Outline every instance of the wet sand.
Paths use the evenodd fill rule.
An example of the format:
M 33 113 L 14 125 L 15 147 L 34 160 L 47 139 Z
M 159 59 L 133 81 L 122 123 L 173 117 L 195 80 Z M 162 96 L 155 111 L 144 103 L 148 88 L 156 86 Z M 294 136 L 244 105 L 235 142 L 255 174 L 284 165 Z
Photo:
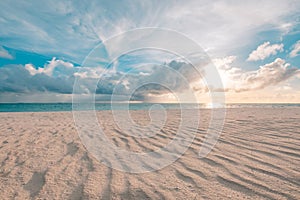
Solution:
M 233 108 L 228 110 L 223 132 L 211 153 L 206 158 L 198 159 L 198 152 L 205 136 L 205 132 L 209 119 L 209 110 L 202 110 L 201 125 L 191 146 L 182 157 L 172 164 L 158 171 L 140 174 L 132 174 L 118 171 L 110 168 L 97 161 L 85 148 L 78 136 L 71 112 L 33 113 L 0 113 L 0 198 L 5 199 L 300 199 L 300 108 Z M 177 111 L 171 111 L 169 121 L 161 132 L 153 137 L 142 139 L 138 139 L 125 134 L 114 125 L 112 116 L 109 111 L 99 111 L 97 114 L 100 120 L 100 124 L 105 128 L 105 132 L 113 144 L 122 148 L 132 151 L 139 152 L 155 150 L 173 139 L 178 119 Z M 133 111 L 132 117 L 141 123 L 147 122 L 146 111 Z

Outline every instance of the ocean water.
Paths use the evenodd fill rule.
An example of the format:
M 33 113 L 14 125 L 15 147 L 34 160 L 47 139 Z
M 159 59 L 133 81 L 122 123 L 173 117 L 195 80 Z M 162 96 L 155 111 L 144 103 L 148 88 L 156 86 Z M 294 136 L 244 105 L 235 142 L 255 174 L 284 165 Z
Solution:
M 131 103 L 133 104 L 117 103 L 113 104 L 113 106 L 109 103 L 97 103 L 93 105 L 89 104 L 83 105 L 85 104 L 72 105 L 72 103 L 0 103 L 0 112 L 44 112 L 63 111 L 82 110 L 90 110 L 95 108 L 95 110 L 127 110 L 125 109 L 134 110 L 163 109 L 192 109 L 199 108 L 208 109 L 212 108 L 204 104 L 183 104 L 165 103 L 161 104 L 147 103 Z M 245 107 L 254 108 L 268 108 L 291 107 L 300 107 L 300 104 L 226 104 L 226 108 L 241 108 Z

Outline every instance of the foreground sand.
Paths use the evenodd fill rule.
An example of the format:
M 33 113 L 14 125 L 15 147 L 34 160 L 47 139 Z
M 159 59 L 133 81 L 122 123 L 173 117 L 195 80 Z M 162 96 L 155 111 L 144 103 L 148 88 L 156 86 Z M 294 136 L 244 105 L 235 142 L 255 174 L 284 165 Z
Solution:
M 209 110 L 203 110 L 202 124 L 194 142 L 184 156 L 171 165 L 155 172 L 140 174 L 130 174 L 113 170 L 100 163 L 89 154 L 81 143 L 76 131 L 71 112 L 39 113 L 0 113 L 0 199 L 162 199 L 300 199 L 300 108 L 294 108 L 259 108 L 227 109 L 227 117 L 223 132 L 216 146 L 206 159 L 198 159 L 197 154 L 204 136 L 209 116 Z M 112 124 L 112 117 L 109 111 L 100 111 L 98 115 L 102 125 L 106 128 L 106 132 L 114 144 L 126 149 L 134 151 L 152 150 L 169 141 L 172 137 L 174 125 L 178 121 L 176 111 L 171 111 L 170 123 L 168 123 L 161 134 L 149 139 L 137 140 L 125 134 Z M 138 120 L 147 120 L 146 113 L 142 111 L 134 111 L 132 116 Z

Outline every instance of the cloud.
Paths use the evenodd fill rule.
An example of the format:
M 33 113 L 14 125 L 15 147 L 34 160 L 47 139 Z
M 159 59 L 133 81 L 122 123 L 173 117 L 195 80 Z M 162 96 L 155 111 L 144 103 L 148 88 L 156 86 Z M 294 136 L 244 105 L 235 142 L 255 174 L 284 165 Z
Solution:
M 240 68 L 236 67 L 232 67 L 232 63 L 234 62 L 235 57 L 227 57 L 223 59 L 218 59 L 214 60 L 214 62 L 218 68 L 222 79 L 224 83 L 224 91 L 231 91 L 238 92 L 253 91 L 263 89 L 269 86 L 275 86 L 280 83 L 300 74 L 300 70 L 296 68 L 290 67 L 290 64 L 285 62 L 285 60 L 278 58 L 273 61 L 273 62 L 260 66 L 258 70 L 249 71 L 245 71 Z
M 9 59 L 11 60 L 15 58 L 5 49 L 1 46 L 0 47 L 0 58 Z
M 111 71 L 102 75 L 97 88 L 96 92 L 99 94 L 107 94 L 128 95 L 132 95 L 132 99 L 137 100 L 143 100 L 147 98 L 153 97 L 157 97 L 165 95 L 171 93 L 178 93 L 187 91 L 191 87 L 191 83 L 199 81 L 201 77 L 198 71 L 202 67 L 199 65 L 197 70 L 190 64 L 180 61 L 174 60 L 170 62 L 163 65 L 155 64 L 142 65 L 131 71 L 123 72 L 119 72 Z M 83 77 L 88 79 L 88 76 Z
M 100 67 L 96 68 L 88 67 L 76 67 L 71 63 L 54 58 L 42 67 L 36 67 L 32 64 L 20 65 L 9 65 L 0 68 L 0 92 L 5 93 L 28 94 L 43 93 L 72 94 L 73 88 L 76 78 L 80 80 L 82 90 L 80 90 L 81 94 L 92 94 L 96 83 L 96 94 L 107 95 L 132 95 L 132 99 L 137 100 L 143 100 L 151 97 L 162 96 L 171 92 L 182 92 L 188 90 L 192 82 L 198 81 L 200 76 L 193 66 L 182 61 L 178 61 L 174 60 L 163 65 L 155 63 L 146 64 L 129 71 L 121 71 L 108 69 L 108 71 Z
M 82 89 L 80 94 L 93 94 L 93 89 L 96 83 L 96 94 L 99 95 L 99 100 L 105 98 L 105 100 L 110 99 L 111 95 L 124 96 L 131 95 L 131 99 L 139 101 L 161 98 L 166 99 L 169 94 L 184 93 L 191 88 L 197 93 L 206 94 L 209 92 L 206 85 L 201 83 L 203 80 L 201 76 L 205 78 L 205 71 L 200 75 L 198 70 L 203 70 L 204 63 L 199 63 L 197 69 L 182 60 L 173 60 L 163 65 L 151 64 L 140 66 L 133 70 L 129 71 L 121 71 L 108 69 L 107 72 L 102 68 L 76 67 L 71 63 L 54 58 L 43 66 L 45 67 L 36 67 L 31 64 L 24 65 L 9 65 L 0 68 L 0 93 L 7 96 L 6 100 L 14 97 L 26 98 L 26 102 L 33 94 L 32 98 L 42 94 L 48 95 L 51 94 L 59 94 L 56 98 L 48 98 L 51 99 L 58 99 L 62 95 L 71 95 L 73 91 L 73 86 L 76 78 L 80 80 Z M 274 86 L 291 78 L 300 74 L 300 70 L 292 67 L 282 59 L 278 58 L 273 62 L 260 66 L 258 70 L 246 71 L 234 66 L 235 56 L 230 56 L 220 59 L 213 60 L 218 69 L 223 82 L 224 82 L 224 88 L 215 88 L 216 91 L 237 92 L 253 91 L 263 89 L 269 86 Z M 1 100 L 5 100 L 3 96 Z
M 284 45 L 282 44 L 276 44 L 270 45 L 270 42 L 266 42 L 258 46 L 256 50 L 252 51 L 247 60 L 248 61 L 252 61 L 263 60 L 268 57 L 272 55 L 276 55 L 279 51 L 282 52 L 283 50 Z
M 35 68 L 32 64 L 20 65 L 8 65 L 0 68 L 0 93 L 28 93 L 32 94 L 41 92 L 48 93 L 48 92 L 64 94 L 71 94 L 73 90 L 73 85 L 75 77 L 72 75 L 78 70 L 71 63 L 65 62 L 61 60 L 57 60 L 54 58 L 42 67 Z
M 80 64 L 90 50 L 101 41 L 105 40 L 112 36 L 134 28 L 151 27 L 161 27 L 175 30 L 186 34 L 205 48 L 209 48 L 223 53 L 229 47 L 234 48 L 250 44 L 257 33 L 270 30 L 274 30 L 285 33 L 287 25 L 282 28 L 282 24 L 290 24 L 300 7 L 299 1 L 289 0 L 284 1 L 280 0 L 253 1 L 247 0 L 242 2 L 222 1 L 197 0 L 177 1 L 121 1 L 117 4 L 109 1 L 91 1 L 87 2 L 59 1 L 41 1 L 37 2 L 25 1 L 0 1 L 1 12 L 0 17 L 0 26 L 5 28 L 0 29 L 0 43 L 6 46 L 23 50 L 31 51 L 50 56 L 59 55 Z
M 296 42 L 297 43 L 293 45 L 293 49 L 290 53 L 290 55 L 289 53 L 290 57 L 295 57 L 299 55 L 300 49 L 300 40 Z
M 27 64 L 25 65 L 25 69 L 27 69 L 31 75 L 42 74 L 42 73 L 47 75 L 49 76 L 53 75 L 54 72 L 58 69 L 60 70 L 60 74 L 63 74 L 62 71 L 63 70 L 66 72 L 68 70 L 74 71 L 72 70 L 74 66 L 72 63 L 63 61 L 64 60 L 59 60 L 54 57 L 53 59 L 46 64 L 45 65 L 44 67 L 40 67 L 36 69 L 32 64 Z M 66 75 L 68 75 L 68 73 L 64 74 Z
M 72 92 L 74 78 L 70 77 L 66 78 L 58 77 L 51 77 L 44 74 L 37 74 L 32 76 L 23 66 L 17 65 L 12 66 L 8 66 L 0 68 L 1 77 L 0 78 L 0 91 L 3 95 L 3 93 L 25 93 L 32 94 L 41 92 L 45 93 L 52 92 L 52 93 L 71 94 Z
M 241 80 L 241 84 L 242 86 L 236 88 L 237 91 L 253 90 L 262 89 L 268 86 L 272 85 L 276 85 L 300 73 L 300 70 L 296 68 L 291 68 L 289 63 L 287 63 L 282 59 L 278 58 L 273 62 L 272 62 L 259 67 L 261 68 L 255 71 L 249 72 L 248 72 L 242 75 Z

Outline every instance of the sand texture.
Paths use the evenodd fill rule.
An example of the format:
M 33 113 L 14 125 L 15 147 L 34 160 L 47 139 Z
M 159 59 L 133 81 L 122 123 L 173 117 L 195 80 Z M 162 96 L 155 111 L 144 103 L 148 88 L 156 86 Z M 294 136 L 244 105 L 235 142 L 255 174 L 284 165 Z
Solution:
M 133 174 L 121 172 L 110 168 L 97 161 L 86 149 L 79 138 L 76 130 L 71 112 L 33 113 L 0 113 L 0 199 L 144 199 L 286 199 L 300 199 L 300 108 L 233 108 L 227 110 L 227 115 L 223 132 L 212 152 L 204 159 L 198 159 L 198 152 L 205 136 L 205 132 L 209 119 L 209 110 L 202 110 L 201 125 L 198 130 L 195 140 L 183 156 L 174 163 L 160 170 L 142 174 Z M 109 111 L 99 111 L 97 114 L 104 129 L 113 144 L 130 151 L 141 152 L 153 151 L 169 142 L 174 135 L 179 119 L 177 111 L 173 110 L 168 113 L 168 121 L 161 132 L 152 137 L 140 139 L 125 134 L 114 125 L 112 116 Z M 132 117 L 140 123 L 147 123 L 147 111 L 132 111 Z

